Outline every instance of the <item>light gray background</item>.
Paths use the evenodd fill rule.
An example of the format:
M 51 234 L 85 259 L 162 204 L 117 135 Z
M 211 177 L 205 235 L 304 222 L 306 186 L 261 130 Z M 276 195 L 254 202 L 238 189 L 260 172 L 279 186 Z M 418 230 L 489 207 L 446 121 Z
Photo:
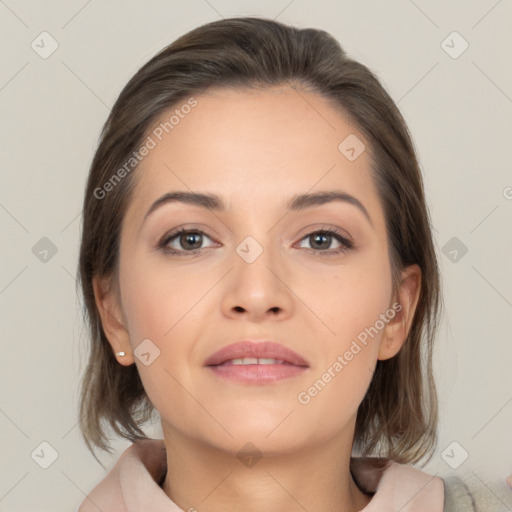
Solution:
M 424 470 L 438 475 L 457 474 L 508 501 L 512 493 L 503 480 L 512 473 L 512 275 L 511 271 L 512 231 L 511 115 L 512 111 L 512 2 L 491 0 L 453 2 L 414 0 L 338 2 L 293 0 L 256 1 L 194 0 L 188 1 L 44 1 L 0 0 L 0 67 L 1 156 L 0 221 L 2 232 L 0 279 L 1 328 L 0 471 L 0 511 L 75 511 L 87 492 L 106 474 L 86 449 L 77 426 L 78 381 L 85 362 L 85 340 L 75 283 L 84 184 L 100 130 L 119 92 L 136 70 L 160 49 L 193 27 L 225 16 L 256 15 L 327 30 L 337 38 L 349 54 L 370 67 L 378 75 L 406 118 L 420 157 L 441 260 L 445 292 L 446 312 L 437 344 L 435 362 L 441 409 L 439 449 Z M 60 46 L 45 60 L 30 47 L 34 40 L 42 48 L 40 33 L 47 30 Z M 57 246 L 57 253 L 44 263 L 31 249 L 45 236 Z M 457 59 L 452 56 L 462 48 L 463 41 L 448 37 L 451 57 L 441 44 L 454 30 L 470 45 Z M 40 442 L 47 441 L 59 455 L 47 470 L 37 465 L 52 455 Z M 110 468 L 128 442 L 116 442 L 117 454 L 101 459 Z M 465 255 L 455 246 L 442 250 L 453 237 L 468 248 Z M 452 468 L 463 460 L 462 447 L 470 455 L 458 468 Z M 159 438 L 158 426 L 147 433 Z M 458 250 L 456 261 L 449 251 Z

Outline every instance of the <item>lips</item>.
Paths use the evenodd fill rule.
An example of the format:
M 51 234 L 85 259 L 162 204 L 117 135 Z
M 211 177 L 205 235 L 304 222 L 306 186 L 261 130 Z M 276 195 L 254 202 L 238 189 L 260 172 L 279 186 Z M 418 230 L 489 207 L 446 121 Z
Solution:
M 241 341 L 224 347 L 213 354 L 205 361 L 204 366 L 217 366 L 231 364 L 240 364 L 241 361 L 235 361 L 244 359 L 251 364 L 271 364 L 270 360 L 275 360 L 280 364 L 291 365 L 301 367 L 309 367 L 307 361 L 295 352 L 281 344 L 270 341 L 260 341 L 256 342 L 246 341 Z M 247 358 L 254 360 L 249 362 Z
M 268 340 L 255 342 L 246 340 L 229 345 L 212 354 L 205 362 L 205 366 L 215 377 L 236 385 L 247 385 L 254 386 L 273 385 L 303 376 L 309 369 L 309 365 L 306 360 L 293 351 L 280 344 Z

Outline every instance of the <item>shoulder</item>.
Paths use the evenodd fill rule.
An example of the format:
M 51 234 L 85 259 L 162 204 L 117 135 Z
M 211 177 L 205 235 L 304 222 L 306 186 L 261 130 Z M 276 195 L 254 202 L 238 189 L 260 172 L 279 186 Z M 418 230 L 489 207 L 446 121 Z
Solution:
M 165 445 L 163 440 L 148 439 L 130 445 L 121 455 L 105 477 L 88 493 L 79 508 L 77 512 L 98 512 L 98 509 L 106 511 L 110 510 L 127 511 L 126 502 L 133 503 L 142 496 L 146 497 L 146 501 L 151 504 L 156 499 L 162 501 L 161 490 L 157 484 L 166 468 L 166 458 Z
M 351 459 L 351 473 L 361 490 L 373 498 L 363 512 L 376 512 L 386 510 L 399 510 L 403 512 L 443 512 L 444 486 L 441 478 L 422 471 L 410 465 L 402 464 L 389 459 L 366 457 Z
M 473 473 L 451 474 L 440 476 L 430 474 L 411 465 L 398 463 L 392 460 L 366 457 L 358 458 L 352 457 L 351 462 L 351 472 L 360 489 L 374 498 L 363 512 L 371 512 L 390 509 L 389 505 L 392 505 L 392 509 L 410 512 L 426 511 L 431 512 L 499 512 L 512 511 L 512 493 L 505 482 L 501 482 L 503 488 L 491 478 L 482 479 Z
M 470 492 L 468 487 L 460 477 L 456 476 L 443 477 L 444 485 L 444 496 L 445 500 L 444 505 L 444 512 L 469 511 L 467 512 L 476 511 L 474 500 Z
M 443 476 L 445 492 L 445 503 L 443 512 L 498 512 L 512 510 L 512 492 L 509 497 L 501 497 L 491 489 L 491 487 L 479 479 L 462 478 L 456 475 Z M 505 494 L 509 494 L 509 489 L 504 489 Z

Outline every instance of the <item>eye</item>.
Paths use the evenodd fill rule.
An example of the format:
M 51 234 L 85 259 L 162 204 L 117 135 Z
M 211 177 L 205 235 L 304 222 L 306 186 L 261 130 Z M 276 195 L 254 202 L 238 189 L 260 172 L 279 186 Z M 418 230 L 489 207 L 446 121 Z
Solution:
M 203 231 L 195 229 L 188 229 L 182 228 L 164 236 L 164 238 L 160 241 L 158 245 L 164 252 L 175 255 L 183 255 L 187 256 L 193 254 L 195 254 L 203 248 L 201 246 L 205 237 L 211 240 Z M 179 246 L 178 248 L 170 246 L 172 243 Z
M 306 240 L 311 241 L 312 245 L 311 250 L 315 252 L 315 253 L 336 254 L 342 253 L 351 249 L 354 247 L 353 242 L 344 236 L 340 232 L 335 229 L 323 229 L 312 232 L 307 235 L 301 240 Z M 335 249 L 327 250 L 325 246 L 330 246 L 333 239 L 341 246 Z
M 181 228 L 164 236 L 157 246 L 166 253 L 175 256 L 191 256 L 196 254 L 204 249 L 202 246 L 205 238 L 213 240 L 201 230 Z M 331 228 L 314 231 L 305 236 L 301 241 L 310 241 L 312 245 L 309 250 L 316 254 L 329 255 L 344 253 L 354 247 L 353 242 L 346 237 L 341 232 Z M 337 242 L 340 247 L 333 249 L 328 248 L 332 245 L 333 240 Z

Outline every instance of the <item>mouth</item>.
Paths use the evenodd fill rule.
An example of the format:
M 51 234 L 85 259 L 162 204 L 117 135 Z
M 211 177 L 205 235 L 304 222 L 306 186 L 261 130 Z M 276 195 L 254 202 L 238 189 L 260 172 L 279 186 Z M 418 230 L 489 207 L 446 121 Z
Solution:
M 241 341 L 222 348 L 213 354 L 203 364 L 217 376 L 235 382 L 253 384 L 265 384 L 295 377 L 304 373 L 309 367 L 307 361 L 295 352 L 280 344 L 270 341 L 260 341 L 256 342 L 246 341 Z
M 279 360 L 271 358 L 261 358 L 243 357 L 245 358 L 240 358 L 228 360 L 217 366 L 226 365 L 253 365 L 258 364 L 262 365 L 277 364 L 291 364 L 283 360 Z

